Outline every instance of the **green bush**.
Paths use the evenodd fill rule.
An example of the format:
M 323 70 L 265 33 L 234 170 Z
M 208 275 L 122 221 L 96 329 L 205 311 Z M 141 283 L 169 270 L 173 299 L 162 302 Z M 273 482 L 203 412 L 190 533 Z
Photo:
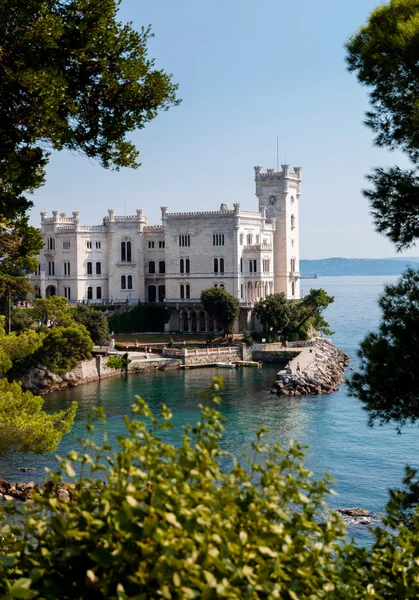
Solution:
M 180 444 L 173 445 L 166 442 L 165 433 L 172 426 L 170 410 L 162 404 L 159 417 L 154 416 L 145 402 L 138 397 L 132 408 L 133 419 L 125 418 L 126 436 L 119 436 L 117 451 L 113 455 L 107 442 L 101 447 L 87 440 L 81 452 L 72 451 L 51 478 L 53 483 L 26 503 L 5 503 L 0 509 L 8 519 L 0 530 L 0 597 L 9 600 L 17 598 L 41 598 L 45 600 L 82 600 L 214 599 L 353 600 L 416 599 L 419 594 L 417 566 L 419 560 L 418 515 L 413 515 L 410 530 L 401 523 L 396 533 L 378 526 L 373 533 L 375 540 L 370 551 L 345 542 L 345 529 L 339 516 L 327 509 L 324 499 L 329 490 L 329 479 L 314 480 L 302 463 L 303 453 L 299 446 L 291 444 L 288 450 L 265 442 L 263 428 L 259 431 L 253 444 L 253 456 L 240 463 L 219 447 L 224 425 L 220 414 L 210 406 L 208 400 L 220 401 L 216 395 L 222 385 L 221 379 L 215 379 L 210 394 L 203 394 L 200 421 L 194 426 L 185 426 Z M 64 477 L 71 480 L 69 501 L 59 500 L 54 492 Z M 83 478 L 77 476 L 76 471 L 86 473 Z
M 228 455 L 218 447 L 223 429 L 220 414 L 204 402 L 200 422 L 194 427 L 187 427 L 179 447 L 164 442 L 164 431 L 171 426 L 171 412 L 163 405 L 159 418 L 154 417 L 145 402 L 138 398 L 133 408 L 134 420 L 126 419 L 126 437 L 119 437 L 117 453 L 111 457 L 109 446 L 99 450 L 92 442 L 79 454 L 73 450 L 53 479 L 56 483 L 66 476 L 77 484 L 69 503 L 60 502 L 50 494 L 34 495 L 32 503 L 24 505 L 7 505 L 3 510 L 14 515 L 13 523 L 2 526 L 0 543 L 0 560 L 3 567 L 0 579 L 0 595 L 10 598 L 78 599 L 179 598 L 281 598 L 281 590 L 287 589 L 286 598 L 307 598 L 323 587 L 332 586 L 336 578 L 334 557 L 345 532 L 337 514 L 324 515 L 323 497 L 327 492 L 327 481 L 313 481 L 301 463 L 302 451 L 297 445 L 285 451 L 276 446 L 268 449 L 263 442 L 263 431 L 259 432 L 253 447 L 259 458 L 244 465 L 235 463 L 225 471 L 219 465 Z M 78 480 L 71 462 L 90 472 L 90 477 Z M 213 386 L 213 399 L 220 386 L 219 379 Z M 93 452 L 97 459 L 87 455 L 89 447 Z
M 121 369 L 122 369 L 123 365 L 122 360 L 119 356 L 113 356 L 109 358 L 105 364 L 108 368 L 111 368 L 116 370 Z
M 170 317 L 170 309 L 159 304 L 147 303 L 145 304 L 139 303 L 128 312 L 117 312 L 108 319 L 109 329 L 117 334 L 125 333 L 156 332 L 163 332 L 164 328 Z

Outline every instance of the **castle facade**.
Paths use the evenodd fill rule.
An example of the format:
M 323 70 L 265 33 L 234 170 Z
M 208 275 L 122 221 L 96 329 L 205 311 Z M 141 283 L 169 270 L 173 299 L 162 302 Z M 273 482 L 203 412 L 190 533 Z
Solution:
M 238 202 L 231 208 L 222 203 L 219 211 L 189 212 L 169 212 L 167 207 L 161 207 L 161 224 L 150 226 L 141 208 L 133 216 L 119 216 L 110 208 L 101 225 L 81 225 L 79 212 L 73 212 L 71 217 L 54 210 L 51 218 L 41 212 L 41 232 L 45 246 L 39 258 L 40 267 L 30 279 L 39 297 L 64 296 L 72 303 L 160 302 L 174 308 L 169 326 L 170 330 L 189 331 L 215 331 L 218 325 L 201 309 L 200 298 L 202 290 L 218 285 L 239 299 L 243 310 L 237 328 L 249 327 L 251 305 L 270 294 L 284 292 L 288 299 L 300 299 L 299 254 L 299 202 L 301 183 L 301 168 L 283 165 L 280 171 L 255 167 L 256 195 L 258 199 L 258 211 L 242 211 Z

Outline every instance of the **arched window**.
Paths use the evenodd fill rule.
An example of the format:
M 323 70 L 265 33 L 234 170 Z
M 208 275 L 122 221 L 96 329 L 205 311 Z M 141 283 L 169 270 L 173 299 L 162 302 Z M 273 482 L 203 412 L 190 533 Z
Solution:
M 184 272 L 184 260 L 182 257 L 180 260 L 180 273 L 183 274 Z
M 101 262 L 96 262 L 96 273 L 97 275 L 101 275 Z
M 87 299 L 89 300 L 93 299 L 93 287 L 89 286 L 87 289 Z
M 214 273 L 218 273 L 218 258 L 214 258 Z
M 92 262 L 87 262 L 87 275 L 92 275 L 93 271 L 92 266 Z
M 183 331 L 188 331 L 189 329 L 188 319 L 188 315 L 186 311 L 183 311 L 181 320 L 182 322 L 182 327 Z
M 158 288 L 158 301 L 160 302 L 164 302 L 165 300 L 165 285 L 159 285 Z
M 183 299 L 185 298 L 184 286 L 182 283 L 180 286 L 180 298 Z
M 221 289 L 224 289 L 225 287 L 223 283 L 221 283 L 220 286 Z
M 240 245 L 243 245 L 244 238 L 244 234 L 242 233 L 240 233 Z
M 121 262 L 126 262 L 126 245 L 125 241 L 122 241 L 121 244 Z
M 128 275 L 127 280 L 127 289 L 133 289 L 133 279 L 132 275 Z
M 190 260 L 188 257 L 185 262 L 186 264 L 186 274 L 189 274 L 190 272 Z
M 243 284 L 241 284 L 240 291 L 240 296 L 242 300 L 243 298 Z
M 152 303 L 156 302 L 156 286 L 154 285 L 150 285 L 148 288 L 148 300 L 151 304 Z
M 102 299 L 102 289 L 100 286 L 96 288 L 96 299 Z
M 126 246 L 126 260 L 127 262 L 131 262 L 131 242 L 129 241 L 127 241 Z
M 149 274 L 155 274 L 155 262 L 153 261 L 149 261 L 148 268 L 149 266 Z
M 199 328 L 200 332 L 202 332 L 206 331 L 206 317 L 205 312 L 201 311 L 199 314 Z
M 252 234 L 250 233 L 248 234 L 247 235 L 247 244 L 248 246 L 252 245 Z
M 248 282 L 247 299 L 249 301 L 253 301 L 253 289 L 252 282 Z
M 213 287 L 216 288 L 218 287 L 218 284 L 216 283 L 214 283 Z
M 186 284 L 186 299 L 190 299 L 190 285 L 188 284 Z
M 127 276 L 123 275 L 121 277 L 121 289 L 126 289 L 126 277 Z
M 291 216 L 291 229 L 294 229 L 295 227 L 295 216 L 293 213 Z
M 165 274 L 165 261 L 159 261 L 159 273 L 161 274 Z
M 192 332 L 197 332 L 197 313 L 194 311 L 193 310 L 190 314 L 191 320 L 191 328 Z
M 291 285 L 291 293 L 293 297 L 295 294 L 295 282 L 293 281 Z
M 224 258 L 220 258 L 220 273 L 224 273 Z

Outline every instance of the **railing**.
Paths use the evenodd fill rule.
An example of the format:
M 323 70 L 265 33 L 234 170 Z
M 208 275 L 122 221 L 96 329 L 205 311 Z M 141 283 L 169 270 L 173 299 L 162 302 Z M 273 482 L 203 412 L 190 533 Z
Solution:
M 258 251 L 266 251 L 264 252 L 272 251 L 273 247 L 272 244 L 256 244 L 254 245 L 245 245 L 243 249 L 245 251 L 243 252 Z
M 185 348 L 178 349 L 174 348 L 164 348 L 162 355 L 166 357 L 188 357 L 195 356 L 218 355 L 222 354 L 224 355 L 228 355 L 236 353 L 240 350 L 240 346 L 232 346 L 228 347 L 221 347 L 198 349 L 193 349 L 193 350 Z
M 162 354 L 165 357 L 181 357 L 182 355 L 183 350 L 168 348 L 164 348 Z
M 301 340 L 299 341 L 287 342 L 286 345 L 281 342 L 276 343 L 272 343 L 252 344 L 252 350 L 257 351 L 284 351 L 290 348 L 311 347 L 315 345 L 315 340 Z

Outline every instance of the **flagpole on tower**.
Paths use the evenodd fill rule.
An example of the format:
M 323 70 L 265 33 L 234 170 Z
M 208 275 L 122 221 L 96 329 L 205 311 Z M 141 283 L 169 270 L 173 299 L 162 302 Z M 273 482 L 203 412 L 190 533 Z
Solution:
M 277 172 L 279 172 L 279 137 L 277 134 Z

